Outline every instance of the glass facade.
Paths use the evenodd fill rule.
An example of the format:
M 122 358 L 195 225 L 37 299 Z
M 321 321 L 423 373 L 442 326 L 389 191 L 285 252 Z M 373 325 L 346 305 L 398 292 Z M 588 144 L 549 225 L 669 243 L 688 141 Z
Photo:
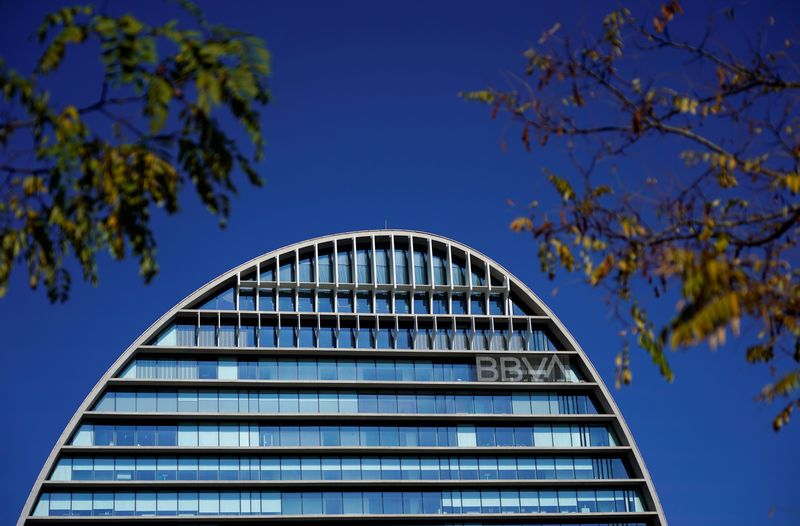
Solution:
M 34 516 L 135 516 L 272 515 L 300 516 L 339 515 L 492 514 L 606 512 L 612 513 L 641 512 L 644 508 L 639 493 L 634 490 L 614 490 L 585 488 L 580 490 L 558 490 L 502 489 L 416 491 L 308 492 L 223 490 L 219 491 L 177 491 L 93 492 L 85 491 L 44 493 L 41 497 L 34 511 Z
M 407 447 L 440 448 L 510 447 L 563 448 L 608 447 L 618 445 L 614 432 L 603 425 L 553 424 L 537 424 L 525 426 L 493 426 L 465 424 L 454 426 L 326 425 L 276 425 L 213 423 L 182 423 L 175 425 L 83 424 L 74 435 L 69 444 L 75 446 L 130 447 L 144 446 L 175 447 L 314 447 L 319 446 L 342 447 Z
M 251 360 L 231 358 L 191 360 L 182 358 L 172 359 L 150 359 L 142 358 L 133 360 L 121 374 L 119 378 L 142 379 L 167 379 L 184 380 L 207 379 L 270 380 L 288 381 L 298 380 L 342 381 L 465 382 L 477 382 L 477 368 L 474 363 L 436 362 L 429 360 L 337 359 L 306 359 L 278 358 Z M 555 370 L 543 378 L 548 381 L 580 382 L 578 372 L 569 364 L 565 364 L 566 375 Z
M 78 480 L 284 480 L 497 480 L 568 480 L 630 478 L 621 458 L 561 457 L 425 457 L 406 455 L 401 457 L 307 457 L 191 457 L 67 457 L 58 462 L 50 479 L 63 481 Z
M 414 232 L 378 231 L 325 237 L 277 251 L 224 275 L 172 310 L 160 326 L 151 328 L 94 392 L 27 502 L 21 523 L 90 517 L 97 523 L 164 524 L 169 521 L 222 524 L 229 517 L 248 525 L 264 518 L 305 523 L 418 524 L 422 526 L 564 526 L 662 526 L 663 517 L 651 483 L 625 427 L 585 357 L 543 304 L 494 262 L 471 249 L 445 239 Z M 520 363 L 546 364 L 558 357 L 561 367 L 498 378 L 481 376 L 482 359 L 498 360 L 498 372 Z
M 328 414 L 333 413 L 439 414 L 550 415 L 587 415 L 598 414 L 590 398 L 582 395 L 562 395 L 554 393 L 499 393 L 358 391 L 236 390 L 193 389 L 173 390 L 137 389 L 133 390 L 107 390 L 92 410 L 99 412 L 183 413 L 275 413 L 279 414 L 308 413 Z

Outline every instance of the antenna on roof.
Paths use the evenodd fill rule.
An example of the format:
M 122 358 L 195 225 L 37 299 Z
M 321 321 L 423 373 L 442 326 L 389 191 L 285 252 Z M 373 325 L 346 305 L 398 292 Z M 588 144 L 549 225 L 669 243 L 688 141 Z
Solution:
M 384 229 L 388 230 L 388 219 L 385 219 L 385 222 Z

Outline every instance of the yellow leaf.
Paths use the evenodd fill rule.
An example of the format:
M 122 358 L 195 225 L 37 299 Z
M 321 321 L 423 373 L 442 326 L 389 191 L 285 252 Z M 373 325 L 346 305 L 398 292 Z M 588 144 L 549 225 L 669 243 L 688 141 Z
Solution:
M 524 217 L 520 217 L 513 220 L 510 225 L 511 230 L 515 232 L 528 231 L 532 230 L 533 226 L 531 219 Z

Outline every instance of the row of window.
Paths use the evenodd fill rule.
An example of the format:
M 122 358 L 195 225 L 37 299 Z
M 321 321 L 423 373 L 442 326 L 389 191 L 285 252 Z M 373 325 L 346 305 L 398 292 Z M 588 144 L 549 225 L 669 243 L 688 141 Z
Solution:
M 34 511 L 34 516 L 164 516 L 189 515 L 374 515 L 537 513 L 638 512 L 645 511 L 638 490 L 519 490 L 513 489 L 491 490 L 477 490 L 378 492 L 289 492 L 267 491 L 188 491 L 88 492 L 43 492 Z
M 63 458 L 59 460 L 50 478 L 59 481 L 131 481 L 260 480 L 269 481 L 294 480 L 325 481 L 354 480 L 484 480 L 625 479 L 630 477 L 621 458 L 560 457 L 521 457 L 327 457 L 233 458 L 201 457 L 139 457 Z
M 558 348 L 542 330 L 498 330 L 457 328 L 427 328 L 395 327 L 397 320 L 393 318 L 381 321 L 377 328 L 374 322 L 362 322 L 360 327 L 317 326 L 316 320 L 303 321 L 298 326 L 298 319 L 282 319 L 279 325 L 276 319 L 261 320 L 261 325 L 236 324 L 234 320 L 229 323 L 203 322 L 199 325 L 182 323 L 170 326 L 157 337 L 154 343 L 159 346 L 241 347 L 284 348 L 393 349 L 422 350 L 475 350 L 554 351 Z
M 430 360 L 338 359 L 309 359 L 280 358 L 251 360 L 224 359 L 210 360 L 168 359 L 151 359 L 137 358 L 129 364 L 121 374 L 120 378 L 143 379 L 192 379 L 256 380 L 359 381 L 438 382 L 474 382 L 478 380 L 476 366 L 471 363 L 436 363 Z M 550 367 L 546 373 L 536 377 L 538 381 L 559 381 L 578 382 L 579 377 L 569 364 L 560 360 L 562 367 Z
M 464 425 L 452 426 L 335 426 L 281 426 L 250 424 L 182 423 L 178 425 L 117 425 L 83 424 L 72 438 L 71 446 L 88 446 L 231 447 L 488 447 L 595 447 L 616 446 L 617 442 L 612 431 L 603 425 L 563 425 L 537 424 L 525 426 L 507 427 Z
M 238 310 L 245 311 L 278 312 L 304 312 L 377 314 L 456 315 L 482 315 L 503 316 L 508 313 L 505 296 L 499 293 L 433 292 L 386 291 L 382 290 L 343 290 L 300 288 L 262 289 L 240 288 L 238 296 Z M 221 298 L 231 298 L 223 301 L 218 298 L 203 304 L 200 310 L 235 310 L 235 304 L 233 300 L 235 289 L 231 288 L 222 293 Z M 510 314 L 514 316 L 526 316 L 531 314 L 512 300 Z
M 125 412 L 200 413 L 323 414 L 380 413 L 385 414 L 503 414 L 528 415 L 597 414 L 593 401 L 583 395 L 565 395 L 549 392 L 480 393 L 460 392 L 451 393 L 431 392 L 318 391 L 276 390 L 269 391 L 229 390 L 164 390 L 139 389 L 120 391 L 106 391 L 94 407 L 94 411 Z
M 443 253 L 417 248 L 410 252 L 407 248 L 397 248 L 393 251 L 387 247 L 377 247 L 374 251 L 370 248 L 361 248 L 353 252 L 352 248 L 320 251 L 316 256 L 312 253 L 301 254 L 298 262 L 291 252 L 261 263 L 258 270 L 259 282 L 288 282 L 351 283 L 366 284 L 390 284 L 407 285 L 413 282 L 418 285 L 446 285 L 467 286 L 467 266 L 465 260 L 455 257 L 448 268 L 448 256 Z M 486 286 L 486 270 L 472 264 L 470 282 L 474 286 Z M 492 276 L 492 286 L 501 286 L 503 281 L 497 276 Z M 242 280 L 255 280 L 255 273 L 242 275 Z

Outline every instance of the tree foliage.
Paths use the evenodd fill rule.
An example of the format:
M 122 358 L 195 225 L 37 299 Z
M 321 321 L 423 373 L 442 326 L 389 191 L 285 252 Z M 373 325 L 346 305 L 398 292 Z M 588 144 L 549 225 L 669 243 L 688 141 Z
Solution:
M 209 24 L 193 4 L 181 3 L 194 24 L 184 29 L 176 20 L 151 26 L 133 15 L 111 16 L 88 6 L 65 7 L 46 16 L 36 34 L 44 48 L 31 74 L 18 73 L 0 60 L 0 92 L 6 106 L 0 118 L 0 296 L 5 294 L 13 268 L 25 267 L 32 289 L 43 283 L 52 302 L 66 300 L 70 287 L 69 260 L 77 260 L 85 280 L 98 281 L 97 254 L 107 250 L 115 260 L 125 258 L 127 250 L 138 259 L 140 272 L 147 282 L 157 273 L 155 236 L 151 228 L 151 215 L 157 206 L 170 214 L 178 211 L 180 190 L 189 182 L 210 212 L 224 222 L 228 215 L 230 199 L 236 192 L 233 175 L 240 170 L 254 186 L 262 184 L 253 164 L 262 158 L 263 142 L 258 109 L 269 102 L 265 79 L 269 73 L 269 55 L 261 39 L 232 29 Z M 85 55 L 99 50 L 102 79 L 96 100 L 87 104 L 60 100 L 57 88 L 52 94 L 43 87 L 80 47 Z M 243 128 L 252 144 L 244 149 L 231 134 Z
M 632 381 L 628 348 L 633 342 L 646 351 L 666 379 L 673 379 L 667 351 L 707 343 L 713 349 L 723 345 L 730 330 L 744 345 L 747 362 L 768 364 L 775 379 L 757 397 L 763 401 L 784 400 L 772 426 L 780 430 L 800 402 L 800 297 L 798 245 L 800 210 L 800 78 L 797 66 L 797 37 L 776 34 L 775 19 L 766 20 L 765 29 L 744 36 L 733 29 L 737 14 L 730 8 L 710 17 L 703 35 L 685 37 L 688 19 L 678 1 L 668 1 L 655 17 L 639 20 L 624 6 L 604 16 L 600 29 L 577 44 L 573 38 L 559 36 L 559 23 L 543 34 L 537 45 L 525 52 L 526 74 L 513 80 L 510 87 L 462 93 L 462 98 L 490 105 L 493 117 L 504 113 L 519 125 L 525 150 L 561 144 L 573 168 L 560 175 L 544 168 L 546 179 L 561 198 L 551 210 L 535 203 L 510 225 L 514 231 L 530 233 L 538 244 L 541 269 L 552 279 L 558 269 L 581 272 L 590 286 L 605 288 L 623 327 L 623 346 L 617 360 L 617 385 Z M 651 314 L 656 303 L 642 299 L 649 289 L 656 298 L 676 300 L 675 315 L 659 321 Z M 638 158 L 652 176 L 630 168 Z

